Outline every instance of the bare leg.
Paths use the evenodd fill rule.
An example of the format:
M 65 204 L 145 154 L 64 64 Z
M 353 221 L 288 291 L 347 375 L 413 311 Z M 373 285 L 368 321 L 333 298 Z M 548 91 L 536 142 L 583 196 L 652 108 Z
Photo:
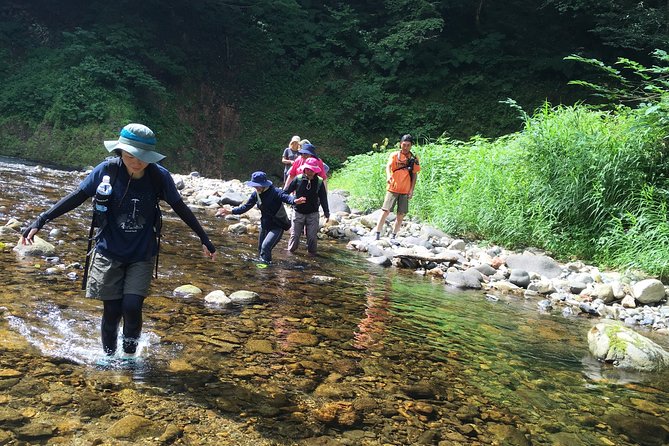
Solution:
M 377 225 L 375 229 L 375 232 L 380 233 L 387 218 L 390 212 L 389 210 L 383 210 L 383 212 L 379 218 Z
M 395 222 L 393 234 L 395 235 L 400 231 L 402 222 L 405 214 L 399 214 L 399 212 L 396 216 L 396 220 Z

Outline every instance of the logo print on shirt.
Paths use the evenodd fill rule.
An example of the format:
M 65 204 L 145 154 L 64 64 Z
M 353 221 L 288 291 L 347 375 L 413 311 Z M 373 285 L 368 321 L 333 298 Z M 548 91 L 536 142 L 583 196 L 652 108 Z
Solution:
M 125 220 L 120 224 L 120 228 L 127 232 L 137 232 L 144 228 L 144 218 L 143 218 L 137 214 L 137 204 L 140 200 L 136 198 L 132 198 L 133 207 L 132 212 L 125 215 Z M 121 214 L 120 220 L 124 218 Z

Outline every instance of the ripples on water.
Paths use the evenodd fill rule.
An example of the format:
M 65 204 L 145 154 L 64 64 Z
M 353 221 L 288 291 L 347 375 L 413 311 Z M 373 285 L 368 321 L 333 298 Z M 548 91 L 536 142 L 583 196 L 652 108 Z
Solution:
M 332 360 L 352 357 L 364 364 L 379 362 L 369 370 L 388 380 L 431 381 L 443 376 L 457 384 L 467 396 L 479 395 L 516 416 L 532 435 L 533 444 L 659 444 L 635 431 L 636 438 L 620 435 L 631 430 L 613 424 L 614 414 L 634 419 L 642 409 L 637 401 L 649 401 L 656 407 L 669 407 L 667 375 L 619 374 L 590 359 L 585 335 L 593 322 L 584 318 L 569 318 L 536 312 L 535 301 L 505 297 L 493 303 L 479 293 L 449 291 L 444 285 L 405 271 L 375 267 L 356 254 L 346 252 L 340 242 L 320 241 L 322 258 L 313 259 L 284 252 L 287 237 L 275 248 L 276 264 L 266 269 L 257 269 L 252 261 L 257 244 L 253 235 L 236 238 L 220 231 L 223 223 L 207 211 L 197 214 L 219 248 L 219 259 L 214 263 L 202 260 L 198 239 L 170 212 L 166 212 L 165 232 L 161 249 L 160 275 L 145 306 L 145 326 L 140 349 L 146 362 L 133 372 L 135 380 L 167 389 L 180 387 L 179 379 L 165 370 L 172 359 L 204 360 L 226 370 L 231 360 L 209 352 L 196 338 L 216 339 L 236 334 L 273 340 L 277 347 L 277 358 L 298 355 L 296 361 L 304 360 L 286 338 L 300 328 L 340 333 L 341 340 L 325 342 Z M 2 254 L 0 299 L 8 337 L 46 355 L 93 367 L 101 355 L 99 340 L 100 305 L 85 299 L 79 291 L 80 282 L 42 274 L 43 266 L 17 260 L 7 249 Z M 13 216 L 25 223 L 76 186 L 82 175 L 0 162 L 2 223 Z M 83 262 L 90 207 L 85 205 L 56 221 L 65 244 L 58 247 L 64 263 Z M 217 288 L 229 293 L 243 288 L 261 294 L 261 301 L 252 305 L 223 309 L 205 305 L 201 299 L 172 298 L 172 289 L 189 282 L 209 292 Z M 333 283 L 313 283 L 312 275 L 327 275 L 337 278 Z M 669 425 L 666 409 L 651 419 L 658 424 Z M 649 335 L 666 347 L 666 339 Z M 613 426 L 613 430 L 603 429 L 603 422 Z M 47 238 L 48 228 L 39 234 Z M 239 358 L 253 364 L 253 358 Z

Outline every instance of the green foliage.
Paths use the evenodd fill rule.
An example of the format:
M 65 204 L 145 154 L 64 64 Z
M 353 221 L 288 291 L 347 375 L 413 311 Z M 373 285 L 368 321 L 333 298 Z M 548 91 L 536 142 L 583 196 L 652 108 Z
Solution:
M 538 246 L 566 259 L 576 256 L 612 266 L 641 268 L 651 273 L 666 274 L 669 251 L 669 226 L 666 215 L 669 185 L 669 164 L 667 160 L 663 125 L 647 113 L 648 108 L 637 109 L 619 108 L 617 113 L 593 110 L 581 105 L 572 107 L 546 105 L 526 118 L 523 131 L 495 139 L 476 137 L 466 141 L 443 139 L 416 148 L 421 160 L 421 171 L 411 206 L 411 213 L 453 234 L 484 239 L 512 247 Z M 379 207 L 384 193 L 383 162 L 386 154 L 370 153 L 353 157 L 331 181 L 332 186 L 348 188 L 353 194 L 355 207 L 374 208 Z
M 666 2 L 653 0 L 642 2 L 634 0 L 546 0 L 544 4 L 554 6 L 565 15 L 581 20 L 587 19 L 590 32 L 598 36 L 605 44 L 618 48 L 625 48 L 643 51 L 652 48 L 665 48 L 669 43 L 669 29 L 667 25 L 667 15 L 669 11 L 669 6 Z
M 669 262 L 666 257 L 669 250 L 669 226 L 668 213 L 669 191 L 665 189 L 659 189 L 651 185 L 646 185 L 629 200 L 630 209 L 620 216 L 612 219 L 599 241 L 597 258 L 604 263 L 636 270 L 646 270 L 664 278 L 669 277 Z
M 594 82 L 579 80 L 570 81 L 570 84 L 582 86 L 592 91 L 594 95 L 601 97 L 614 104 L 621 103 L 642 103 L 663 101 L 669 88 L 669 55 L 666 51 L 657 49 L 651 55 L 661 64 L 648 67 L 627 58 L 618 58 L 616 63 L 621 69 L 614 68 L 597 59 L 587 58 L 577 55 L 567 56 L 564 60 L 572 60 L 593 67 L 603 80 Z M 654 112 L 655 108 L 649 111 Z

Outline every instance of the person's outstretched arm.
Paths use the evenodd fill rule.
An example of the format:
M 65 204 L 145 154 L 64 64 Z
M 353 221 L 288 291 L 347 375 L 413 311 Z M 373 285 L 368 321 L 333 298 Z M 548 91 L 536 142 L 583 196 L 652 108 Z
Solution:
M 214 247 L 205 231 L 189 207 L 180 199 L 179 201 L 171 205 L 174 210 L 177 214 L 198 236 L 203 246 L 203 253 L 208 257 L 215 259 L 216 248 Z
M 34 235 L 48 222 L 78 207 L 90 197 L 81 189 L 77 187 L 77 189 L 60 200 L 48 210 L 39 215 L 23 232 L 21 238 L 21 244 L 32 244 Z

